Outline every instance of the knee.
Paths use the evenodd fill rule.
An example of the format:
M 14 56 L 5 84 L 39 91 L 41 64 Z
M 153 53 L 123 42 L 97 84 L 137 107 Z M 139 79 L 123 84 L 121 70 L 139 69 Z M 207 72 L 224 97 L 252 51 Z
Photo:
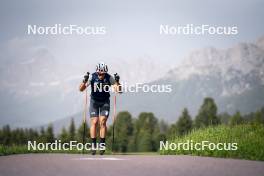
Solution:
M 106 127 L 106 119 L 101 119 L 100 122 L 100 127 Z
M 93 127 L 97 126 L 98 122 L 98 118 L 95 118 L 91 120 L 91 126 L 95 126 Z

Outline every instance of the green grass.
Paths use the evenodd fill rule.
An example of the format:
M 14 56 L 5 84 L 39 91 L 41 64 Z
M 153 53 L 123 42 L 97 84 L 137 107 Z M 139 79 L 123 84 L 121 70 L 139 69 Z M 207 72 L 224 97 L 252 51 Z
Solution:
M 181 154 L 186 155 L 211 156 L 215 157 L 234 158 L 254 160 L 264 160 L 264 125 L 255 125 L 245 124 L 243 125 L 234 126 L 232 127 L 223 125 L 214 127 L 210 127 L 202 129 L 194 130 L 186 136 L 180 137 L 176 137 L 172 140 L 169 140 L 169 143 L 173 142 L 174 143 L 183 143 L 188 140 L 192 140 L 194 144 L 195 143 L 203 141 L 208 141 L 214 143 L 237 143 L 238 149 L 236 150 L 210 150 L 206 147 L 205 150 L 183 150 L 182 148 L 174 150 L 164 150 L 160 151 L 160 154 L 169 155 L 177 155 Z
M 5 155 L 18 154 L 25 153 L 29 153 L 29 151 L 28 151 L 26 146 L 18 146 L 12 145 L 14 146 L 8 146 L 0 145 L 0 156 Z
M 0 156 L 6 155 L 19 154 L 36 153 L 57 153 L 78 154 L 82 154 L 82 151 L 76 149 L 70 150 L 66 151 L 68 150 L 28 150 L 26 145 L 24 146 L 19 146 L 15 145 L 9 146 L 0 145 Z M 105 154 L 111 154 L 111 151 L 106 150 Z M 91 152 L 89 151 L 85 151 L 84 154 L 88 154 Z
M 180 137 L 176 137 L 168 142 L 177 143 L 183 143 L 188 140 L 192 140 L 194 144 L 195 143 L 203 141 L 208 141 L 214 143 L 237 143 L 238 149 L 233 151 L 219 150 L 214 150 L 212 151 L 206 148 L 203 150 L 185 150 L 181 149 L 171 150 L 164 150 L 160 151 L 160 154 L 167 155 L 189 155 L 208 156 L 228 158 L 234 158 L 256 160 L 260 160 L 264 161 L 264 125 L 255 125 L 245 124 L 232 127 L 223 125 L 218 126 L 214 127 L 210 127 L 202 129 L 194 130 L 186 136 Z M 25 153 L 70 153 L 81 154 L 82 151 L 75 150 L 67 151 L 39 151 L 27 150 L 27 146 L 18 146 L 14 145 L 10 146 L 6 146 L 0 145 L 0 155 L 20 154 Z M 147 155 L 155 155 L 155 152 L 148 152 L 146 153 L 123 153 L 130 155 L 138 154 Z M 106 154 L 112 154 L 112 151 L 106 151 Z M 89 153 L 89 150 L 84 153 Z M 114 153 L 117 154 L 122 154 L 120 153 Z
M 0 145 L 0 156 L 6 155 L 19 154 L 36 153 L 59 153 L 76 154 L 82 154 L 82 151 L 75 150 L 77 149 L 67 151 L 57 150 L 42 150 L 44 151 L 36 150 L 37 151 L 29 150 L 28 151 L 27 146 L 16 146 L 18 145 L 6 146 Z M 156 152 L 130 152 L 124 153 L 116 152 L 112 153 L 112 151 L 108 150 L 106 150 L 105 154 L 108 155 L 114 154 L 117 155 L 158 155 L 158 153 Z M 85 151 L 85 154 L 90 154 L 90 152 L 89 151 Z

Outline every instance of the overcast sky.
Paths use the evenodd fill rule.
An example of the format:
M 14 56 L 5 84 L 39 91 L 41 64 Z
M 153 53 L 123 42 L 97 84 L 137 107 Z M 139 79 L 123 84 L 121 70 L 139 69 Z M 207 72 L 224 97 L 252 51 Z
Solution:
M 59 1 L 49 0 L 16 0 L 1 0 L 0 6 L 0 100 L 1 122 L 21 124 L 43 124 L 55 117 L 63 117 L 79 112 L 82 102 L 81 94 L 77 90 L 74 80 L 79 83 L 87 71 L 93 72 L 98 61 L 105 61 L 109 66 L 110 73 L 118 72 L 121 76 L 121 80 L 128 83 L 145 82 L 152 81 L 165 74 L 192 51 L 211 46 L 217 48 L 228 48 L 240 42 L 253 42 L 264 35 L 264 0 L 258 0 L 183 0 L 179 1 L 173 0 L 159 0 L 155 1 L 134 0 L 129 2 L 122 0 L 117 1 L 111 0 L 85 0 L 81 1 L 75 0 L 63 0 Z M 53 24 L 87 26 L 105 26 L 107 34 L 98 36 L 56 35 L 35 36 L 27 34 L 27 25 L 53 26 Z M 205 24 L 212 26 L 238 26 L 238 34 L 225 36 L 221 35 L 173 35 L 159 35 L 160 24 L 175 26 L 190 24 L 199 25 Z M 54 97 L 52 93 L 46 96 L 47 91 L 61 93 L 63 98 L 70 90 L 75 97 L 70 98 L 72 103 L 71 108 L 62 111 L 49 109 L 50 116 L 46 117 L 46 109 L 41 114 L 36 107 L 42 110 L 42 105 L 48 105 L 45 98 Z M 42 119 L 31 117 L 31 113 L 43 115 Z M 14 111 L 14 104 L 21 100 L 23 106 L 17 106 Z M 58 107 L 64 108 L 68 106 L 61 103 Z M 60 86 L 47 86 L 55 83 Z M 38 101 L 43 95 L 43 102 Z M 65 113 L 57 116 L 56 113 Z M 23 102 L 29 102 L 25 106 Z
M 76 64 L 84 64 L 100 60 L 123 60 L 132 61 L 133 59 L 150 58 L 154 61 L 164 66 L 173 65 L 179 61 L 192 50 L 209 46 L 213 46 L 219 48 L 227 48 L 239 42 L 253 41 L 264 34 L 264 25 L 263 21 L 264 11 L 264 1 L 258 0 L 250 0 L 246 1 L 234 0 L 219 0 L 215 1 L 209 0 L 204 0 L 200 1 L 194 0 L 164 0 L 152 1 L 134 0 L 129 2 L 121 0 L 117 1 L 86 0 L 82 1 L 55 1 L 51 0 L 39 1 L 33 0 L 29 1 L 11 0 L 6 1 L 1 1 L 0 10 L 0 23 L 1 21 L 0 44 L 2 48 L 14 41 L 27 41 L 34 46 L 45 47 L 51 52 L 55 59 L 61 62 Z M 31 36 L 27 35 L 27 24 L 35 25 L 34 24 L 46 26 L 50 25 L 59 24 L 65 25 L 74 24 L 82 26 L 93 25 L 104 25 L 107 29 L 107 35 L 101 36 Z M 161 36 L 159 33 L 159 24 L 179 25 L 192 24 L 202 24 L 232 26 L 238 26 L 239 35 L 230 36 L 197 36 L 191 35 Z M 5 57 L 2 53 L 1 60 Z

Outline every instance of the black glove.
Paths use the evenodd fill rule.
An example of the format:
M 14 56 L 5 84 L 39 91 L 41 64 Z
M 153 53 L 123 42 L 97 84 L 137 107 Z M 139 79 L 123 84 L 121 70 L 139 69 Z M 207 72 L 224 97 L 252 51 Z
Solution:
M 118 82 L 119 82 L 120 78 L 120 76 L 116 73 L 115 72 L 114 77 L 115 81 Z
M 87 72 L 86 76 L 85 74 L 84 77 L 83 83 L 87 83 L 87 82 L 89 78 L 89 74 L 91 73 Z

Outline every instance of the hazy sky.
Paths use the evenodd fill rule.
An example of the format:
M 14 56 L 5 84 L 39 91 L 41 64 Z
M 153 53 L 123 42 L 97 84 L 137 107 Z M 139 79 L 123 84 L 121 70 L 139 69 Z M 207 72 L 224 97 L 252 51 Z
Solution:
M 87 1 L 54 1 L 50 0 L 40 1 L 33 0 L 29 1 L 9 0 L 5 2 L 1 1 L 0 10 L 0 20 L 1 24 L 0 41 L 1 48 L 13 41 L 29 41 L 30 44 L 40 47 L 46 47 L 59 62 L 71 63 L 73 64 L 91 62 L 98 60 L 118 60 L 120 59 L 130 61 L 133 59 L 150 58 L 164 66 L 177 63 L 192 50 L 210 46 L 222 48 L 226 48 L 236 43 L 244 41 L 253 41 L 264 34 L 264 25 L 263 21 L 264 11 L 264 1 L 258 0 L 251 0 L 245 1 L 235 0 L 231 1 L 227 0 L 204 0 L 200 1 L 194 0 L 187 0 L 175 1 L 169 0 L 147 1 L 140 0 L 126 1 L 103 1 L 99 0 Z M 27 35 L 27 24 L 45 26 L 57 24 L 67 25 L 74 24 L 82 26 L 93 25 L 104 25 L 107 29 L 107 35 L 101 36 L 34 36 Z M 191 35 L 161 36 L 159 33 L 159 24 L 177 25 L 194 24 L 224 25 L 222 26 L 238 26 L 239 34 L 232 36 L 197 36 Z
M 41 95 L 40 87 L 35 87 L 30 85 L 42 85 L 42 81 L 48 84 L 62 82 L 63 89 L 51 88 L 53 92 L 60 91 L 64 97 L 71 89 L 76 98 L 70 98 L 74 105 L 71 110 L 67 109 L 64 113 L 69 114 L 80 111 L 82 100 L 81 96 L 72 80 L 82 81 L 82 75 L 88 71 L 92 72 L 95 68 L 95 64 L 100 60 L 105 61 L 109 66 L 110 73 L 118 72 L 121 76 L 122 81 L 130 83 L 152 81 L 165 74 L 193 50 L 211 46 L 218 48 L 228 48 L 240 42 L 253 42 L 259 37 L 264 36 L 264 25 L 263 21 L 264 13 L 264 0 L 216 0 L 183 0 L 179 1 L 165 0 L 151 1 L 137 0 L 130 1 L 97 0 L 69 1 L 63 0 L 59 1 L 49 0 L 30 0 L 26 1 L 2 0 L 0 4 L 0 80 L 1 113 L 2 117 L 9 117 L 5 123 L 29 124 L 40 123 L 52 119 L 56 115 L 49 107 L 49 119 L 44 114 L 42 119 L 38 118 L 34 119 L 27 115 L 28 112 L 38 111 L 37 106 L 39 102 L 39 98 L 29 104 L 28 111 L 24 113 L 24 106 L 14 112 L 12 105 L 20 100 L 31 102 L 30 96 Z M 27 25 L 53 26 L 53 24 L 87 26 L 105 26 L 108 34 L 99 36 L 53 35 L 36 36 L 27 34 Z M 206 24 L 212 26 L 237 26 L 239 34 L 226 36 L 220 35 L 160 35 L 159 30 L 161 24 L 175 26 L 190 24 L 199 25 Z M 42 93 L 49 91 L 49 87 L 41 86 Z M 14 102 L 11 101 L 9 95 L 14 96 Z M 23 115 L 31 119 L 18 118 Z M 47 105 L 44 98 L 42 103 Z M 62 108 L 62 103 L 57 106 Z M 64 114 L 57 117 L 65 117 Z M 38 107 L 42 109 L 41 103 Z

